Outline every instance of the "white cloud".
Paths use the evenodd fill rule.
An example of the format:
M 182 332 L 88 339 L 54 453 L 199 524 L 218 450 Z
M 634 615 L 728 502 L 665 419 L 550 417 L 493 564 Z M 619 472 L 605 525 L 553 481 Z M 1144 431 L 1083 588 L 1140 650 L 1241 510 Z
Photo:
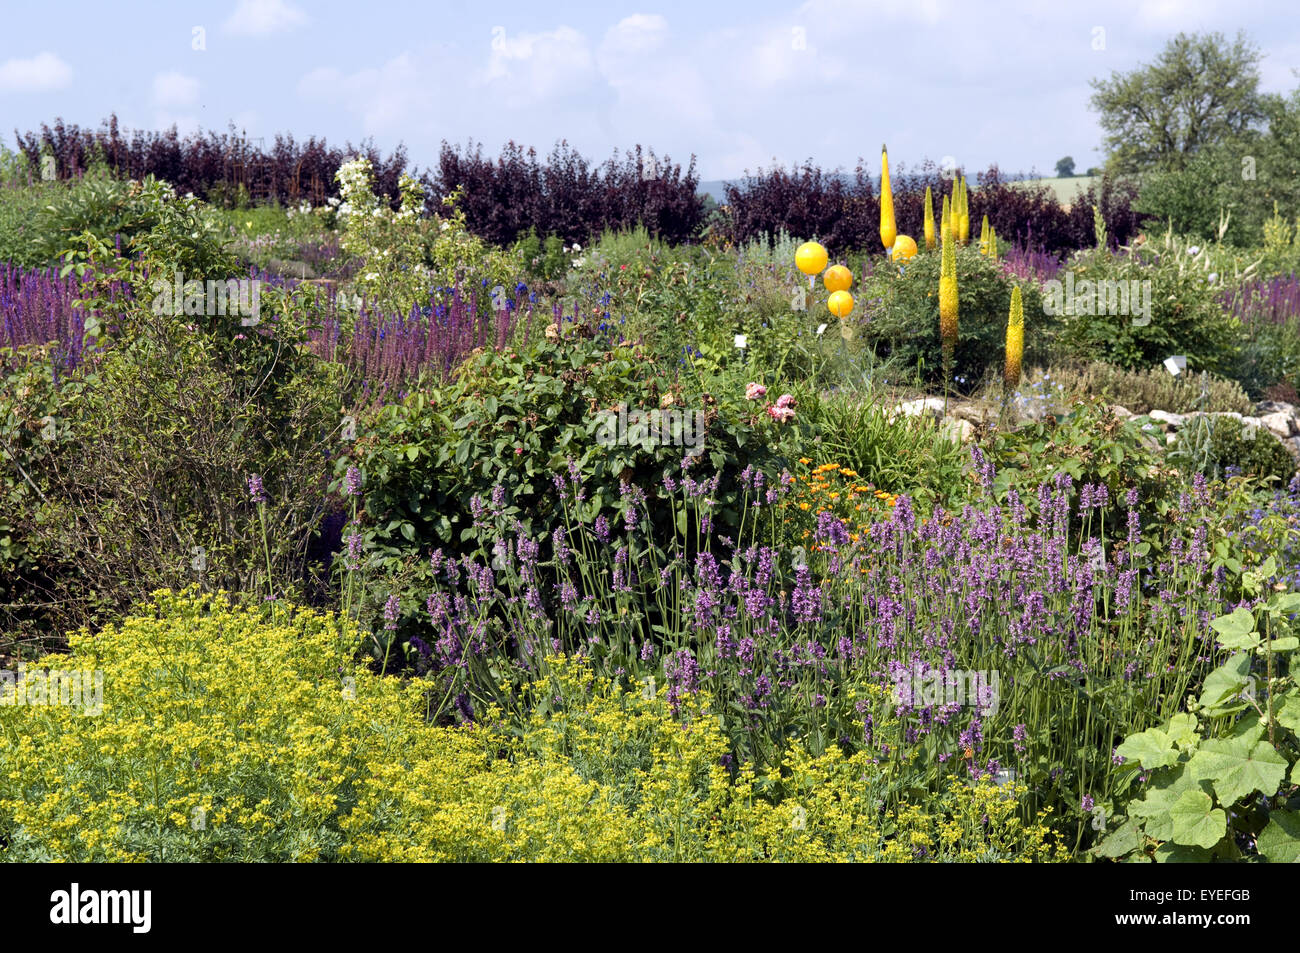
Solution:
M 587 38 L 578 31 L 566 26 L 560 26 L 550 32 L 514 34 L 504 32 L 494 33 L 488 65 L 480 80 L 507 106 L 515 108 L 526 107 L 571 94 L 590 90 L 596 77 L 595 66 Z
M 304 76 L 298 84 L 298 92 L 303 98 L 339 105 L 362 118 L 364 132 L 368 135 L 388 132 L 400 135 L 410 130 L 403 127 L 409 123 L 428 122 L 434 107 L 434 90 L 430 84 L 431 74 L 427 68 L 421 69 L 410 53 L 403 53 L 379 67 L 364 69 L 348 74 L 333 67 L 319 68 Z
M 615 64 L 618 57 L 631 56 L 643 56 L 661 49 L 667 41 L 669 33 L 668 24 L 664 17 L 657 15 L 635 14 L 623 19 L 606 33 L 600 53 L 602 69 Z
M 223 25 L 224 30 L 232 34 L 250 36 L 265 36 L 305 24 L 309 18 L 302 10 L 282 0 L 240 0 L 235 10 Z
M 156 106 L 165 108 L 189 106 L 197 102 L 199 94 L 199 84 L 198 80 L 175 71 L 157 74 L 154 78 L 152 86 L 153 101 Z
M 625 134 L 644 140 L 646 122 L 651 121 L 679 133 L 693 132 L 714 123 L 713 98 L 695 60 L 685 45 L 675 40 L 665 19 L 656 15 L 637 14 L 623 19 L 607 31 L 596 54 L 596 62 L 605 81 L 618 98 L 612 114 L 617 125 L 623 125 Z
M 12 58 L 0 65 L 0 91 L 37 92 L 63 89 L 71 84 L 73 74 L 70 66 L 53 53 L 42 52 L 29 59 Z

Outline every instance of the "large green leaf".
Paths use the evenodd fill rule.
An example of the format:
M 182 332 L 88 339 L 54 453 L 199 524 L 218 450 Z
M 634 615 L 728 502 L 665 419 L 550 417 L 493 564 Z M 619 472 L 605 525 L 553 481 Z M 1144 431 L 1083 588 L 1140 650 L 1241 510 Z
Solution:
M 1182 793 L 1169 809 L 1173 830 L 1171 839 L 1176 843 L 1185 846 L 1212 847 L 1223 837 L 1227 827 L 1227 816 L 1223 810 L 1215 807 L 1212 798 L 1200 791 L 1190 790 Z
M 1143 799 L 1130 805 L 1129 811 L 1132 815 L 1143 819 L 1145 834 L 1157 840 L 1167 840 L 1172 837 L 1173 829 L 1170 811 L 1174 803 L 1187 791 L 1197 791 L 1208 794 L 1212 789 L 1209 782 L 1202 783 L 1195 780 L 1184 764 L 1180 766 L 1172 773 L 1163 770 L 1153 780 Z
M 1279 810 L 1272 813 L 1268 824 L 1258 837 L 1257 844 L 1260 854 L 1273 863 L 1300 863 L 1300 813 Z
M 1137 821 L 1130 819 L 1108 835 L 1094 848 L 1094 853 L 1098 856 L 1112 859 L 1121 857 L 1139 848 L 1141 844 L 1141 838 Z
M 1197 732 L 1198 722 L 1195 716 L 1189 713 L 1180 713 L 1173 716 L 1166 726 L 1165 730 L 1173 742 L 1181 748 L 1186 749 L 1195 745 L 1199 737 Z
M 1252 611 L 1239 607 L 1231 613 L 1212 620 L 1210 625 L 1218 634 L 1218 641 L 1225 649 L 1232 650 L 1252 649 L 1259 644 L 1259 638 L 1254 634 L 1255 620 Z
M 1277 722 L 1294 732 L 1300 733 L 1300 692 L 1293 687 L 1276 701 L 1274 712 Z
M 1206 677 L 1199 704 L 1211 715 L 1229 714 L 1244 709 L 1248 704 L 1238 698 L 1243 690 L 1252 683 L 1249 675 L 1250 665 L 1250 655 L 1240 651 Z
M 1220 801 L 1225 804 L 1231 804 L 1243 797 L 1257 791 L 1267 796 L 1273 796 L 1285 776 L 1288 763 L 1261 734 L 1263 726 L 1257 726 L 1257 730 L 1243 736 L 1206 740 L 1189 762 L 1189 768 L 1197 780 L 1210 780 Z
M 1117 753 L 1127 760 L 1137 760 L 1144 768 L 1153 769 L 1174 764 L 1178 758 L 1178 753 L 1174 746 L 1174 742 L 1168 733 L 1158 728 L 1152 728 L 1127 738 L 1117 749 Z

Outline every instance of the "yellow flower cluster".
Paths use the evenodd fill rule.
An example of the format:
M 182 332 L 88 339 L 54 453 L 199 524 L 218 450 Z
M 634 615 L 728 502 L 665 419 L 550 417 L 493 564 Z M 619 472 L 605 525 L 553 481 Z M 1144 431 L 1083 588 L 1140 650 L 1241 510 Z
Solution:
M 863 482 L 856 471 L 836 463 L 824 463 L 797 477 L 786 505 L 795 507 L 804 512 L 820 513 L 826 511 L 834 512 L 850 530 L 850 538 L 856 543 L 860 532 L 873 522 L 882 518 L 889 508 L 896 505 L 898 496 Z M 813 460 L 802 457 L 798 462 L 804 467 L 810 466 Z
M 879 810 L 890 782 L 864 752 L 848 757 L 836 746 L 815 755 L 796 742 L 773 771 L 722 767 L 730 743 L 707 695 L 689 695 L 669 706 L 665 689 L 627 688 L 595 678 L 586 662 L 553 656 L 525 699 L 534 714 L 522 731 L 509 732 L 495 710 L 475 726 L 439 727 L 424 720 L 420 684 L 379 677 L 353 662 L 357 636 L 333 617 L 302 609 L 249 607 L 189 592 L 155 594 L 154 602 L 115 628 L 71 638 L 75 662 L 105 672 L 103 713 L 94 716 L 58 706 L 0 707 L 0 860 L 111 861 L 638 861 L 1057 860 L 1065 857 L 1041 823 L 1023 823 L 1019 790 L 958 782 L 922 806 Z

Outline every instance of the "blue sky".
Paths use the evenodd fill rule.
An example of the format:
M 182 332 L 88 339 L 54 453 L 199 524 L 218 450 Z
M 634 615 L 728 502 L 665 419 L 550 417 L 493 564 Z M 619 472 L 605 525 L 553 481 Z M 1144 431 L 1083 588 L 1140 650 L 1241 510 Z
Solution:
M 1134 0 L 1057 4 L 1040 0 L 999 3 L 952 0 L 817 0 L 801 3 L 652 0 L 552 3 L 310 2 L 306 0 L 214 0 L 210 2 L 61 3 L 9 4 L 0 23 L 0 140 L 12 147 L 15 127 L 25 131 L 55 117 L 93 127 L 114 111 L 126 127 L 224 128 L 231 121 L 254 137 L 285 131 L 356 143 L 369 135 L 385 152 L 401 140 L 418 166 L 433 165 L 441 141 L 480 140 L 491 155 L 509 138 L 545 151 L 560 137 L 597 160 L 640 142 L 683 162 L 695 152 L 702 179 L 730 178 L 753 169 L 813 157 L 822 167 L 851 169 L 862 155 L 874 166 L 881 142 L 888 143 L 893 164 L 953 158 L 971 172 L 997 162 L 1004 170 L 1052 172 L 1056 159 L 1070 153 L 1081 169 L 1098 162 L 1099 129 L 1088 107 L 1089 79 L 1150 60 L 1178 30 L 1246 30 L 1264 52 L 1263 88 L 1281 92 L 1300 86 L 1300 18 L 1292 1 Z

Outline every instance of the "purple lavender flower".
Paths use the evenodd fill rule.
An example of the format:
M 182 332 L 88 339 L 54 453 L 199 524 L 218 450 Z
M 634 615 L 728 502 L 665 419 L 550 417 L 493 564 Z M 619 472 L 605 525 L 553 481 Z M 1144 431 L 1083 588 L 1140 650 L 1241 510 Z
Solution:
M 257 504 L 267 504 L 269 499 L 264 489 L 262 478 L 257 474 L 252 474 L 247 479 L 247 486 L 250 497 L 253 502 Z

